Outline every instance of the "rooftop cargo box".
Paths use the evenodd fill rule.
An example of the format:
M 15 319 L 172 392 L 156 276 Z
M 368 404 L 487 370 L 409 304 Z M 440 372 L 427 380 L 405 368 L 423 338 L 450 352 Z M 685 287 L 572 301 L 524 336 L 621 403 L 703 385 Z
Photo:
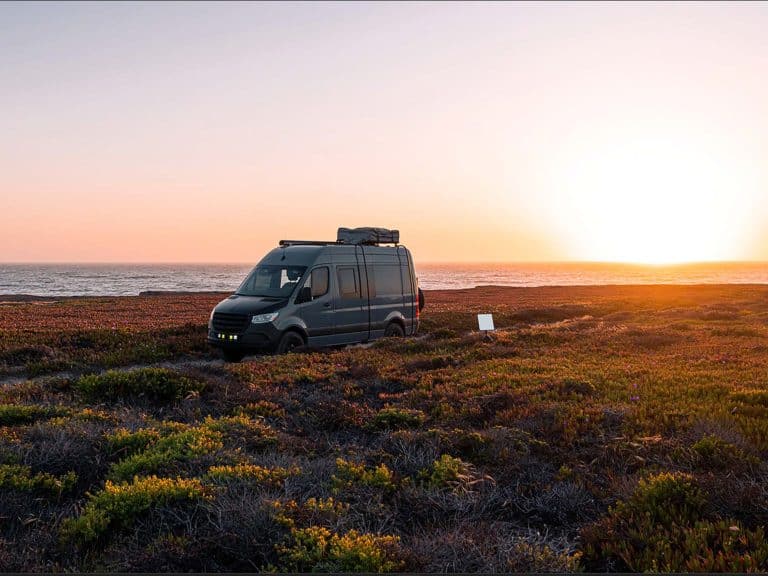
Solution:
M 372 244 L 391 243 L 395 244 L 399 243 L 399 231 L 382 228 L 367 227 L 355 228 L 347 228 L 339 227 L 337 234 L 337 241 L 346 244 Z

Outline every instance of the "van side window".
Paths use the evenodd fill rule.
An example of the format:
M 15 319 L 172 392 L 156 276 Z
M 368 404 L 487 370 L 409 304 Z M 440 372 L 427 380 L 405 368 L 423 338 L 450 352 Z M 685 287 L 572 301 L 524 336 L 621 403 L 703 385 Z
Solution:
M 311 288 L 311 297 L 314 299 L 327 294 L 329 282 L 329 271 L 328 267 L 319 267 L 312 270 L 310 277 L 308 280 Z
M 378 264 L 374 266 L 374 280 L 375 294 L 378 296 L 398 296 L 402 295 L 402 287 L 400 273 L 400 267 L 397 265 L 380 265 Z
M 357 276 L 355 268 L 351 267 L 338 267 L 339 292 L 342 299 L 355 299 L 360 298 L 360 293 L 357 280 Z

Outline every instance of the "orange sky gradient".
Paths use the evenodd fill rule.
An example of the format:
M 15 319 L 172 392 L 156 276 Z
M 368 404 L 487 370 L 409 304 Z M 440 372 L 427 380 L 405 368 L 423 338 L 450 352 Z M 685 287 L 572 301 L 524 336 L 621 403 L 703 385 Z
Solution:
M 4 4 L 0 5 L 0 64 L 5 82 L 0 94 L 0 262 L 255 262 L 281 238 L 334 239 L 337 226 L 396 227 L 419 261 L 625 261 L 654 263 L 711 260 L 768 260 L 768 170 L 766 136 L 768 129 L 768 4 L 562 4 L 160 4 Z

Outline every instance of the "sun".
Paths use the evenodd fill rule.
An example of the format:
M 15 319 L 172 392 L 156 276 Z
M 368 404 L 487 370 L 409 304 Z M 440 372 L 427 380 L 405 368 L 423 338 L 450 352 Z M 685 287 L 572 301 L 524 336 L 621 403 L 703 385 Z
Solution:
M 561 183 L 562 203 L 558 211 L 558 226 L 571 254 L 577 259 L 584 260 L 659 264 L 737 259 L 744 242 L 745 222 L 749 221 L 749 203 L 740 198 L 745 189 L 737 167 L 730 164 L 728 152 L 708 149 L 693 141 L 672 138 L 646 137 L 630 139 L 617 139 L 612 145 L 588 146 L 570 158 Z

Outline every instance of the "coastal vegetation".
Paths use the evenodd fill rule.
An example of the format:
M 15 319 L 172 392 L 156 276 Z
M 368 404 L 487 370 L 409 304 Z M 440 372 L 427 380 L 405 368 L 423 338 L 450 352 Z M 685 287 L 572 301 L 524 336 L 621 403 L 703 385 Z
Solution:
M 0 303 L 0 569 L 8 571 L 463 571 L 768 571 L 768 543 L 763 528 L 768 520 L 768 286 L 697 286 L 486 288 L 428 293 L 419 336 L 339 349 L 247 358 L 242 364 L 226 365 L 204 343 L 207 316 L 219 297 L 212 295 L 92 298 Z M 488 336 L 476 333 L 475 313 L 492 312 L 498 331 Z

